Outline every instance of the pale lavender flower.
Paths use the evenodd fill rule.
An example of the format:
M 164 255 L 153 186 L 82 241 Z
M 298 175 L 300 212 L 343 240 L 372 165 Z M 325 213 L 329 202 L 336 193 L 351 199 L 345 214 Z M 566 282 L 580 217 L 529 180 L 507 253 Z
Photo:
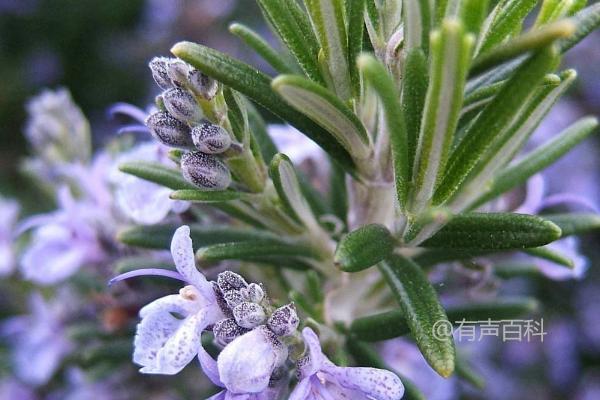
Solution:
M 34 392 L 31 388 L 23 384 L 14 378 L 9 377 L 4 379 L 0 380 L 0 399 L 7 399 L 30 400 L 37 400 L 37 397 Z
M 63 162 L 82 161 L 87 161 L 91 153 L 91 136 L 89 124 L 82 112 L 74 102 L 68 90 L 64 89 L 59 89 L 55 91 L 46 90 L 29 101 L 27 105 L 28 119 L 25 129 L 25 134 L 32 146 L 37 156 L 41 157 L 46 163 L 54 164 Z
M 60 282 L 70 277 L 82 267 L 89 264 L 98 264 L 106 260 L 108 256 L 103 246 L 99 231 L 99 227 L 108 222 L 94 203 L 74 200 L 68 187 L 63 187 L 59 192 L 58 200 L 59 204 L 58 210 L 47 214 L 33 216 L 23 221 L 20 227 L 19 232 L 34 228 L 30 246 L 26 249 L 20 260 L 20 269 L 25 279 L 41 285 L 52 285 Z
M 270 331 L 263 325 L 237 338 L 226 346 L 216 362 L 204 349 L 200 349 L 198 356 L 202 368 L 207 377 L 216 385 L 225 389 L 207 400 L 273 400 L 279 398 L 287 379 L 273 379 L 273 375 L 276 369 L 282 366 L 288 355 L 287 347 Z
M 116 385 L 116 377 L 110 377 L 104 380 L 93 381 L 90 377 L 86 376 L 83 370 L 76 368 L 71 368 L 66 371 L 66 376 L 67 383 L 66 388 L 57 391 L 48 396 L 47 400 L 80 400 L 84 399 L 105 400 L 126 400 L 132 397 L 128 395 Z
M 396 400 L 401 399 L 404 393 L 404 386 L 398 377 L 390 371 L 372 368 L 360 367 L 339 367 L 333 364 L 323 353 L 317 335 L 309 328 L 304 328 L 302 335 L 308 350 L 308 355 L 299 362 L 299 376 L 300 380 L 288 400 L 350 399 L 361 400 Z
M 14 270 L 15 263 L 14 244 L 14 229 L 20 209 L 19 205 L 16 201 L 7 199 L 0 197 L 0 277 L 8 275 Z
M 189 203 L 170 199 L 169 195 L 173 191 L 165 187 L 122 172 L 117 169 L 122 163 L 138 161 L 157 162 L 168 166 L 172 164 L 167 155 L 168 148 L 156 142 L 149 142 L 140 144 L 119 156 L 116 161 L 110 175 L 110 180 L 114 186 L 114 193 L 116 204 L 120 211 L 136 223 L 147 225 L 155 224 L 164 220 L 171 211 L 178 213 L 184 212 L 189 207 Z
M 208 327 L 225 317 L 220 307 L 212 284 L 197 270 L 189 226 L 181 226 L 174 234 L 171 245 L 171 253 L 178 272 L 152 269 L 138 270 L 121 275 L 113 279 L 111 283 L 136 276 L 147 275 L 167 276 L 184 281 L 188 284 L 180 290 L 179 294 L 165 296 L 154 301 L 140 310 L 141 321 L 138 325 L 134 345 L 133 361 L 142 367 L 140 373 L 173 375 L 179 372 L 197 356 L 201 348 L 201 333 Z
M 63 291 L 53 302 L 46 302 L 39 293 L 33 293 L 29 299 L 30 315 L 14 317 L 5 321 L 0 328 L 1 335 L 7 337 L 11 343 L 13 366 L 15 375 L 21 380 L 31 386 L 38 386 L 46 384 L 57 370 L 65 356 L 72 350 L 72 344 L 68 341 L 63 323 L 66 315 L 65 304 L 74 301 Z

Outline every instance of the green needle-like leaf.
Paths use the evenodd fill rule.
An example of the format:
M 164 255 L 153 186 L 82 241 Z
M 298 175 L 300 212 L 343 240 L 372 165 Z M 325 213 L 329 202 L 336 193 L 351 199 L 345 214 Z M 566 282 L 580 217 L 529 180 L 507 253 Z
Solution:
M 336 95 L 327 89 L 300 76 L 284 75 L 276 78 L 272 83 L 273 89 L 283 97 L 290 105 L 310 118 L 331 133 L 340 144 L 358 160 L 367 158 L 371 152 L 369 138 L 360 120 Z
M 319 49 L 317 41 L 312 31 L 306 14 L 299 7 L 296 0 L 257 0 L 266 18 L 274 29 L 283 42 L 294 56 L 308 77 L 316 82 L 323 83 L 317 60 L 318 51 Z
M 348 26 L 348 66 L 350 73 L 352 88 L 354 97 L 358 97 L 360 90 L 360 77 L 356 63 L 357 58 L 361 51 L 363 46 L 365 7 L 365 0 L 352 0 L 346 1 Z
M 446 311 L 448 320 L 455 325 L 461 321 L 484 321 L 489 319 L 496 320 L 521 318 L 534 312 L 539 308 L 539 303 L 533 298 L 502 298 L 496 300 L 478 303 L 472 303 L 450 307 Z M 401 310 L 395 310 L 356 319 L 351 323 L 350 332 L 361 340 L 369 342 L 383 341 L 408 334 L 410 330 L 406 318 Z
M 555 224 L 540 217 L 531 215 L 507 213 L 466 213 L 457 215 L 437 233 L 422 244 L 423 247 L 431 247 L 455 249 L 473 249 L 498 250 L 521 249 L 543 246 L 561 238 L 561 229 Z
M 306 199 L 303 194 L 293 165 L 287 156 L 283 154 L 277 154 L 273 159 L 270 166 L 270 173 L 273 183 L 287 213 L 294 219 L 303 223 L 309 227 L 314 227 L 319 226 Z
M 348 171 L 353 172 L 354 164 L 348 152 L 335 141 L 331 139 L 331 135 L 320 126 L 286 104 L 281 99 L 271 88 L 271 78 L 250 66 L 234 59 L 222 53 L 204 46 L 188 42 L 180 42 L 171 49 L 173 54 L 192 65 L 207 75 L 247 96 L 272 112 L 295 127 L 317 143 Z
M 244 43 L 250 47 L 266 61 L 277 71 L 280 73 L 293 73 L 294 69 L 290 66 L 287 63 L 284 59 L 280 57 L 276 50 L 271 47 L 257 32 L 242 24 L 238 23 L 234 23 L 229 28 L 230 32 L 237 36 L 244 41 Z
M 477 36 L 480 31 L 488 11 L 489 5 L 489 0 L 463 0 L 461 7 L 461 20 L 463 21 L 466 31 Z
M 274 241 L 249 240 L 249 241 L 226 243 L 217 244 L 201 248 L 197 251 L 196 256 L 199 260 L 204 261 L 239 260 L 253 260 L 264 257 L 297 257 L 318 258 L 318 256 L 310 247 L 305 246 Z
M 582 234 L 600 229 L 600 214 L 578 213 L 570 213 L 568 214 L 549 214 L 543 216 L 545 219 L 551 221 L 561 228 L 563 237 Z
M 420 48 L 426 53 L 429 46 L 429 36 L 431 24 L 431 5 L 429 0 L 411 0 L 407 1 L 403 1 L 404 29 L 405 39 L 405 48 L 408 52 L 413 49 Z
M 562 53 L 566 52 L 586 37 L 593 31 L 600 26 L 600 3 L 596 3 L 578 12 L 571 20 L 576 27 L 575 33 L 567 39 L 563 39 L 559 44 L 559 48 Z
M 431 36 L 431 68 L 429 73 L 430 81 L 424 109 L 415 162 L 414 181 L 413 193 L 411 197 L 411 210 L 417 213 L 425 209 L 428 205 L 440 176 L 444 169 L 458 121 L 462 104 L 465 82 L 470 59 L 473 42 L 473 37 L 465 33 L 464 29 L 460 22 L 453 20 L 443 20 L 440 30 L 433 32 Z
M 349 99 L 352 93 L 350 79 L 350 72 L 348 62 L 348 56 L 346 24 L 344 20 L 344 11 L 343 0 L 303 0 L 309 13 L 312 24 L 320 44 L 336 94 L 343 100 Z
M 546 260 L 565 267 L 572 269 L 574 268 L 574 261 L 570 258 L 548 247 L 538 247 L 524 250 L 524 254 L 525 253 L 534 257 Z
M 379 96 L 384 111 L 387 131 L 390 136 L 392 147 L 392 153 L 394 160 L 394 170 L 396 187 L 398 200 L 401 208 L 405 207 L 410 183 L 408 160 L 407 136 L 405 122 L 395 82 L 393 81 L 385 67 L 373 57 L 368 55 L 360 55 L 358 62 L 359 68 L 365 78 L 372 86 Z
M 546 73 L 550 71 L 556 64 L 556 51 L 550 48 L 542 51 L 525 63 L 504 86 L 494 99 L 488 104 L 474 123 L 467 132 L 464 138 L 458 145 L 449 158 L 445 175 L 435 194 L 434 204 L 442 204 L 456 192 L 484 154 L 489 160 L 496 152 L 488 151 L 492 145 L 496 144 L 495 150 L 497 151 L 500 144 L 504 143 L 514 131 L 510 129 L 514 124 L 515 115 L 519 115 L 518 111 L 528 99 L 534 98 L 535 92 L 530 89 L 541 83 Z
M 440 324 L 449 325 L 450 323 L 438 299 L 435 291 L 418 265 L 403 257 L 393 255 L 384 262 L 379 264 L 380 269 L 398 302 L 412 334 L 423 355 L 432 368 L 443 377 L 448 377 L 454 372 L 455 356 L 455 348 L 451 330 L 444 330 L 436 329 Z
M 574 71 L 570 70 L 561 74 L 562 78 L 555 75 L 549 75 L 542 86 L 535 92 L 534 96 L 526 100 L 513 119 L 512 124 L 508 125 L 488 147 L 487 152 L 483 154 L 469 176 L 468 183 L 464 187 L 459 195 L 455 198 L 450 207 L 454 212 L 462 211 L 468 208 L 475 197 L 481 192 L 481 188 L 490 186 L 490 181 L 496 173 L 514 158 L 525 144 L 531 135 L 559 98 L 573 83 L 576 75 Z
M 487 22 L 487 26 L 477 51 L 479 53 L 484 53 L 491 49 L 502 42 L 516 31 L 519 31 L 527 14 L 536 6 L 538 0 L 501 0 L 496 9 L 490 16 L 494 20 Z
M 568 152 L 575 146 L 583 141 L 593 132 L 597 129 L 598 125 L 597 118 L 589 117 L 580 120 L 566 129 L 551 140 L 525 156 L 518 162 L 504 170 L 497 176 L 493 179 L 491 187 L 480 199 L 476 201 L 472 208 L 476 208 L 506 192 L 513 188 L 525 183 L 530 177 L 552 164 Z
M 374 224 L 370 224 L 362 227 L 344 236 L 339 243 L 335 253 L 334 260 L 335 264 L 342 270 L 346 272 L 358 272 L 374 265 L 391 255 L 397 242 L 385 226 Z
M 206 246 L 214 244 L 253 240 L 278 240 L 279 237 L 269 232 L 246 228 L 237 228 L 213 226 L 208 227 L 203 225 L 190 224 L 191 237 L 196 247 Z M 137 226 L 121 230 L 117 235 L 117 240 L 127 245 L 137 247 L 153 249 L 168 249 L 175 231 L 181 225 L 168 224 L 163 225 L 143 226 Z
M 182 176 L 180 171 L 175 169 L 169 168 L 159 163 L 145 162 L 130 162 L 119 165 L 119 170 L 123 172 L 174 190 L 183 190 L 187 189 L 196 190 L 198 189 L 192 184 L 186 181 Z
M 424 53 L 419 47 L 408 51 L 404 65 L 402 97 L 402 104 L 406 127 L 409 176 L 413 175 L 413 168 L 419 135 L 423 112 L 428 86 L 428 67 L 427 58 Z
M 184 190 L 178 190 L 170 193 L 170 198 L 174 200 L 181 200 L 199 203 L 220 203 L 239 199 L 241 197 L 241 193 L 233 190 L 217 191 Z
M 562 38 L 567 38 L 574 34 L 576 27 L 572 21 L 568 20 L 562 20 L 538 29 L 534 29 L 503 44 L 499 45 L 488 51 L 479 55 L 473 62 L 470 74 L 475 75 L 527 52 L 534 51 L 547 46 Z

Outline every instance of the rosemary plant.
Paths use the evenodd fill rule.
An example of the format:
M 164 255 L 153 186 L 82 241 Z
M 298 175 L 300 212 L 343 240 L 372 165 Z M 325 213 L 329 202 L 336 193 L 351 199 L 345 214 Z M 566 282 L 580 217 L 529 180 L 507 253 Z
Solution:
M 146 123 L 155 139 L 173 149 L 168 154 L 178 167 L 148 162 L 122 163 L 121 171 L 172 189 L 170 198 L 194 203 L 183 219 L 189 227 L 174 225 L 136 226 L 119 233 L 122 243 L 145 248 L 167 248 L 173 234 L 172 251 L 177 270 L 133 270 L 115 280 L 146 274 L 172 276 L 186 282 L 179 295 L 162 298 L 142 309 L 134 361 L 143 366 L 142 372 L 176 374 L 198 354 L 204 371 L 223 391 L 214 398 L 235 399 L 292 399 L 351 398 L 379 399 L 419 398 L 420 394 L 407 380 L 390 372 L 369 343 L 409 334 L 431 367 L 444 378 L 456 373 L 469 380 L 464 367 L 459 368 L 451 329 L 436 329 L 485 309 L 488 317 L 518 317 L 531 310 L 532 302 L 495 301 L 445 310 L 427 276 L 437 263 L 495 260 L 489 255 L 513 251 L 564 261 L 566 257 L 545 245 L 600 227 L 600 216 L 586 213 L 534 215 L 514 212 L 501 201 L 594 132 L 598 126 L 595 117 L 585 117 L 541 146 L 524 153 L 524 145 L 547 113 L 576 80 L 575 70 L 558 71 L 563 54 L 600 24 L 600 5 L 580 1 L 544 0 L 539 8 L 537 0 L 256 0 L 281 46 L 277 49 L 249 27 L 236 23 L 229 29 L 271 66 L 276 77 L 201 44 L 179 42 L 170 50 L 176 58 L 155 58 L 149 65 L 162 93 Z M 320 145 L 331 160 L 329 193 L 319 192 L 274 145 L 256 106 L 264 108 Z M 213 265 L 237 269 L 265 286 L 249 283 L 237 273 L 224 271 L 211 283 L 195 268 L 195 264 L 210 277 Z M 200 339 L 214 337 L 217 348 L 212 357 L 204 349 Z

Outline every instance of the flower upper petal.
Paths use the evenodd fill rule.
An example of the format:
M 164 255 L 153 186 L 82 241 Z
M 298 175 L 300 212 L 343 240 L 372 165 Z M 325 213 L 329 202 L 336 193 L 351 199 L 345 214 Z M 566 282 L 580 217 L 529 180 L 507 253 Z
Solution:
M 304 359 L 302 365 L 299 366 L 301 376 L 304 378 L 313 375 L 322 368 L 323 364 L 327 361 L 327 357 L 323 354 L 318 337 L 312 329 L 307 327 L 302 330 L 302 335 L 308 351 L 308 357 Z
M 212 286 L 203 275 L 196 268 L 192 242 L 190 235 L 190 228 L 186 225 L 179 227 L 175 232 L 171 244 L 171 253 L 177 269 L 181 275 L 185 277 L 189 283 L 197 287 L 204 297 L 208 299 L 214 298 L 214 292 Z

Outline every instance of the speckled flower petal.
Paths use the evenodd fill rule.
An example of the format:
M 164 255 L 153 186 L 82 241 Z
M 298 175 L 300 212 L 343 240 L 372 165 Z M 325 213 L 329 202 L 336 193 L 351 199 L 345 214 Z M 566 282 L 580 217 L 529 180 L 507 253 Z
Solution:
M 360 367 L 339 367 L 332 365 L 326 368 L 326 371 L 332 375 L 342 387 L 355 391 L 364 393 L 366 398 L 376 400 L 397 400 L 401 399 L 404 393 L 404 387 L 398 376 L 390 371 L 381 369 Z
M 322 352 L 320 343 L 318 338 L 314 331 L 310 328 L 307 327 L 303 329 L 302 334 L 307 350 L 308 358 L 304 359 L 299 368 L 300 372 L 302 378 L 314 375 L 318 371 L 322 368 L 324 362 L 328 361 L 326 357 Z
M 193 249 L 192 241 L 190 237 L 190 228 L 187 226 L 182 226 L 175 231 L 171 244 L 171 253 L 177 269 L 181 275 L 185 277 L 189 283 L 195 286 L 202 294 L 207 299 L 214 298 L 214 292 L 212 286 L 203 275 L 197 269 L 195 263 L 195 257 Z
M 311 389 L 311 377 L 308 377 L 299 381 L 295 387 L 288 400 L 303 400 L 312 399 L 309 397 Z
M 218 357 L 218 367 L 220 379 L 228 390 L 234 393 L 259 393 L 267 388 L 272 373 L 279 358 L 276 349 L 277 344 L 272 343 L 273 338 L 265 332 L 267 328 L 263 326 L 255 329 L 237 338 L 225 347 Z

